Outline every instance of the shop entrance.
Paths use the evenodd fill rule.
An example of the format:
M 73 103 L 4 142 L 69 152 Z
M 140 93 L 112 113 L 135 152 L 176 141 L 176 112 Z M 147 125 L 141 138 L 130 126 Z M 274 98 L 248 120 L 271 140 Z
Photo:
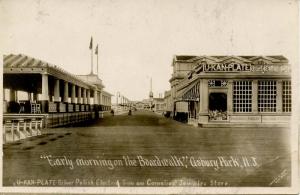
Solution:
M 225 93 L 210 93 L 209 98 L 209 116 L 210 120 L 227 120 L 227 94 Z
M 209 110 L 213 111 L 217 110 L 218 111 L 223 111 L 221 112 L 227 111 L 227 94 L 223 93 L 211 93 L 209 96 Z

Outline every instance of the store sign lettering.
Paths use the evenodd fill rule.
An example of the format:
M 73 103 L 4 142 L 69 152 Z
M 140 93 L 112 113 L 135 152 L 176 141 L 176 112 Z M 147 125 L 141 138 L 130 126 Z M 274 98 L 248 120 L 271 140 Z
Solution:
M 236 63 L 226 64 L 221 64 L 218 63 L 214 64 L 198 64 L 197 72 L 250 72 L 251 70 L 251 64 L 240 64 Z

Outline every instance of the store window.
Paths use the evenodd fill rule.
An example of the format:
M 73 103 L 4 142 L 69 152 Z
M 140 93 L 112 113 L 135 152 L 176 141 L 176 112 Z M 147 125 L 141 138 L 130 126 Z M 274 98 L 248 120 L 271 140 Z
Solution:
M 291 112 L 292 108 L 291 91 L 291 81 L 283 81 L 282 86 L 283 93 L 282 94 L 283 112 Z
M 276 91 L 277 93 L 276 81 L 270 80 L 266 80 L 262 81 L 259 81 L 258 84 L 258 108 L 259 112 L 276 112 Z
M 233 84 L 233 111 L 236 112 L 251 112 L 252 110 L 252 81 L 234 81 Z

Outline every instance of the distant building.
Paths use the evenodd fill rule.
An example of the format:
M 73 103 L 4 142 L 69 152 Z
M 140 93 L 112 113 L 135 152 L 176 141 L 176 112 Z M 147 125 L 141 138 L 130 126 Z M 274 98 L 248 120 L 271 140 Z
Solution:
M 111 109 L 111 100 L 112 94 L 111 94 L 106 91 L 104 91 L 104 87 L 106 87 L 102 84 L 102 80 L 95 74 L 91 74 L 87 75 L 75 75 L 78 77 L 84 81 L 85 81 L 94 85 L 98 86 L 99 90 L 96 95 L 96 98 L 93 99 L 94 102 L 92 103 L 96 104 L 100 104 L 100 111 L 110 111 Z
M 150 86 L 149 99 L 149 107 L 151 111 L 153 107 L 153 98 L 152 85 L 152 77 L 150 81 Z
M 153 103 L 152 101 L 154 100 L 148 99 L 143 99 L 142 102 L 144 106 L 144 109 L 147 110 L 151 110 Z
M 163 113 L 165 109 L 165 105 L 164 98 L 160 97 L 158 98 L 153 98 L 153 104 L 154 106 L 153 111 L 160 113 Z
M 172 111 L 172 106 L 171 95 L 171 91 L 169 90 L 170 91 L 165 91 L 164 98 L 164 106 L 165 116 L 168 116 L 169 117 Z
M 144 103 L 142 102 L 137 102 L 134 104 L 136 109 L 139 110 L 143 110 L 144 108 Z

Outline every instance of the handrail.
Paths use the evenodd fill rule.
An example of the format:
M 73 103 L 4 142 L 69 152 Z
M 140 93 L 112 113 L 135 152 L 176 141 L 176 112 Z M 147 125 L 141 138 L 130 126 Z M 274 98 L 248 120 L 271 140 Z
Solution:
M 46 120 L 47 114 L 3 114 L 3 142 L 4 144 L 10 142 L 18 141 L 18 140 L 27 138 L 33 136 L 41 135 L 41 129 L 45 127 L 46 127 Z
M 43 118 L 47 116 L 49 114 L 16 114 L 18 113 L 14 114 L 13 113 L 9 114 L 6 114 L 8 113 L 4 114 L 3 115 L 3 119 L 9 119 L 13 118 L 11 119 L 18 118 Z

